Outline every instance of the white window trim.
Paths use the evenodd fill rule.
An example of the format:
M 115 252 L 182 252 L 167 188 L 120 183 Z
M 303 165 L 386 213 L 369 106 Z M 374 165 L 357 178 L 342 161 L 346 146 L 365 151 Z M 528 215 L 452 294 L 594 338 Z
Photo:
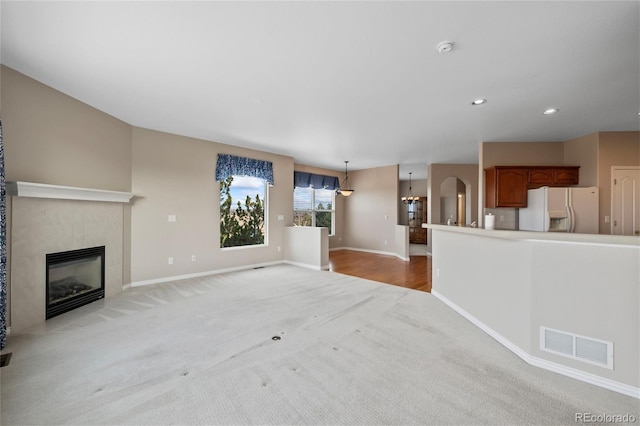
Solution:
M 229 247 L 218 247 L 222 251 L 226 251 L 241 250 L 257 248 L 265 247 L 269 247 L 269 210 L 270 186 L 265 179 L 259 178 L 263 180 L 264 188 L 264 243 L 260 244 L 244 245 Z M 235 177 L 236 175 L 232 175 Z M 220 205 L 219 208 L 220 211 Z
M 335 202 L 336 196 L 335 192 L 332 193 L 332 197 L 331 201 L 332 209 L 330 210 L 319 210 L 315 209 L 316 201 L 316 188 L 308 188 L 312 190 L 312 204 L 313 208 L 310 210 L 306 209 L 294 210 L 294 212 L 306 212 L 310 213 L 312 224 L 310 227 L 315 227 L 316 217 L 314 213 L 319 212 L 331 212 L 331 229 L 329 229 L 329 236 L 335 236 L 335 229 L 336 213 Z

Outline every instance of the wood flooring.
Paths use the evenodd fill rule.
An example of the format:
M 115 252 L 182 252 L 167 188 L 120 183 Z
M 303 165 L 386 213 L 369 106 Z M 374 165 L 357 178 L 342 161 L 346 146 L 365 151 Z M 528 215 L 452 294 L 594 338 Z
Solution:
M 330 271 L 403 287 L 430 292 L 432 284 L 432 264 L 430 256 L 411 256 L 409 261 L 404 261 L 394 256 L 369 253 L 351 250 L 337 250 L 329 252 Z

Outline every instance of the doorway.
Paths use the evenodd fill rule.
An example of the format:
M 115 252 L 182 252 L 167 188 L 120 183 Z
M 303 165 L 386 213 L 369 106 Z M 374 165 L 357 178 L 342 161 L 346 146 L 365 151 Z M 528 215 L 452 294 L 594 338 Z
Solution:
M 640 235 L 640 167 L 624 166 L 613 166 L 611 175 L 612 179 L 611 184 L 612 203 L 611 208 L 611 235 Z

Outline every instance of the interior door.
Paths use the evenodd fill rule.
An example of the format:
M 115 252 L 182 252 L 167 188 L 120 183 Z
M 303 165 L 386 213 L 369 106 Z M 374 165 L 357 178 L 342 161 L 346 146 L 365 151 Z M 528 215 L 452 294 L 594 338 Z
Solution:
M 615 235 L 640 235 L 640 167 L 612 167 L 612 222 L 611 233 Z

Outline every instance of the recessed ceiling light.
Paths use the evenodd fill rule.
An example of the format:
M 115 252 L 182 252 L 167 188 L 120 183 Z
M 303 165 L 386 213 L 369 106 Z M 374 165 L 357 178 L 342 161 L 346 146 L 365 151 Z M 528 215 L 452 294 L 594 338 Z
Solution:
M 560 111 L 559 110 L 558 108 L 548 108 L 542 113 L 545 115 L 549 115 L 554 114 Z
M 437 46 L 437 49 L 439 53 L 445 53 L 450 52 L 453 48 L 454 42 L 450 41 L 442 41 L 444 42 L 440 42 Z
M 487 102 L 487 100 L 485 99 L 477 99 L 473 101 L 470 103 L 473 105 L 481 105 Z

